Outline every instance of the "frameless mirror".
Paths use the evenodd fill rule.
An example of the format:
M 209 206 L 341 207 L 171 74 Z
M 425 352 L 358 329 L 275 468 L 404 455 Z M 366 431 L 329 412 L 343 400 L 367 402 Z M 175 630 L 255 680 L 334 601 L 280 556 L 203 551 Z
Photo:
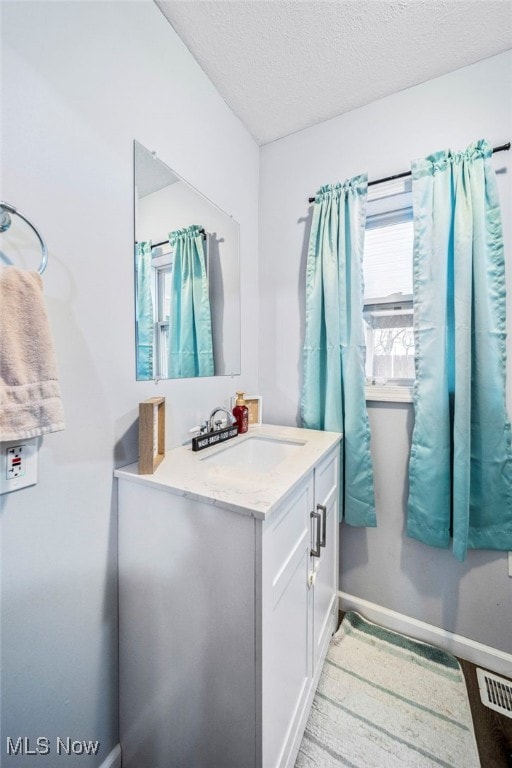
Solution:
M 196 190 L 151 152 L 135 141 L 134 146 L 135 248 L 135 301 L 136 361 L 138 380 L 231 375 L 240 374 L 240 291 L 239 226 L 237 222 Z

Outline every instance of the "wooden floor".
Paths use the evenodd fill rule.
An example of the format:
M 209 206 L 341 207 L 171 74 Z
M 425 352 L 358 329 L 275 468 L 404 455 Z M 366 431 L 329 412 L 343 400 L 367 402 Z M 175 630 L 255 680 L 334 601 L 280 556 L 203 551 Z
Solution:
M 481 701 L 476 673 L 476 666 L 470 662 L 459 658 L 458 660 L 464 673 L 481 765 L 481 768 L 512 768 L 512 719 L 498 713 L 483 705 Z M 341 623 L 344 613 L 339 611 L 339 623 Z
M 465 677 L 473 720 L 474 727 L 482 768 L 512 768 L 512 719 L 498 713 L 486 707 L 481 703 L 475 665 L 460 658 L 459 660 Z

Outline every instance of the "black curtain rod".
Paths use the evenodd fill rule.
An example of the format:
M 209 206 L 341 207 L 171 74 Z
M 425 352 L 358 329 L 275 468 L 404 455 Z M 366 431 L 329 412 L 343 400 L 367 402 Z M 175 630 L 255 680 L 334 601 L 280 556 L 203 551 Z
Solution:
M 152 244 L 151 249 L 156 248 L 164 245 L 169 244 L 169 240 L 168 240 L 158 243 Z M 205 240 L 207 235 L 203 227 L 202 229 L 199 230 Z M 139 241 L 136 241 L 136 245 L 137 243 Z
M 168 244 L 169 244 L 169 240 L 167 240 L 159 243 L 153 244 L 151 245 L 152 249 Z M 200 232 L 203 236 L 203 239 L 207 240 L 206 239 L 206 233 L 204 229 L 201 229 Z
M 159 243 L 153 244 L 152 243 L 151 249 L 153 249 L 162 246 L 166 244 L 168 245 L 169 244 L 169 240 L 167 240 Z
M 368 186 L 371 186 L 398 179 L 407 177 L 412 175 L 412 171 L 407 171 L 379 179 L 370 181 L 368 182 Z M 493 154 L 501 151 L 505 151 L 510 150 L 511 146 L 511 141 L 502 145 L 493 148 Z M 315 197 L 309 197 L 309 203 L 315 202 Z

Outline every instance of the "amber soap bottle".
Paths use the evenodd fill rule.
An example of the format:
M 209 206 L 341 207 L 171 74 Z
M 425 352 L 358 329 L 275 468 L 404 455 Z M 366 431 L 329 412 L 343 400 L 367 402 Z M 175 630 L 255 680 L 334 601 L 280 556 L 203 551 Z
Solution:
M 244 392 L 237 391 L 236 393 L 237 397 L 235 406 L 233 409 L 233 415 L 238 426 L 239 433 L 244 433 L 248 431 L 248 417 L 249 415 L 248 408 L 245 403 L 244 396 Z

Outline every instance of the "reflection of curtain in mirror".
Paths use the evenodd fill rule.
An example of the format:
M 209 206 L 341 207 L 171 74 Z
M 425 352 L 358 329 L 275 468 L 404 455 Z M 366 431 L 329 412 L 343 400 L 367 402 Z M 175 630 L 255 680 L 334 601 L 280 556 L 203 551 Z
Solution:
M 192 226 L 169 233 L 169 239 L 173 252 L 173 264 L 171 284 L 171 300 L 169 330 L 169 366 L 168 375 L 172 378 L 183 377 L 214 376 L 213 350 L 210 305 L 205 252 L 203 235 L 199 226 Z
M 135 253 L 136 267 L 136 353 L 137 379 L 153 379 L 153 306 L 151 289 L 152 267 L 151 261 L 152 257 L 151 242 L 136 243 Z

